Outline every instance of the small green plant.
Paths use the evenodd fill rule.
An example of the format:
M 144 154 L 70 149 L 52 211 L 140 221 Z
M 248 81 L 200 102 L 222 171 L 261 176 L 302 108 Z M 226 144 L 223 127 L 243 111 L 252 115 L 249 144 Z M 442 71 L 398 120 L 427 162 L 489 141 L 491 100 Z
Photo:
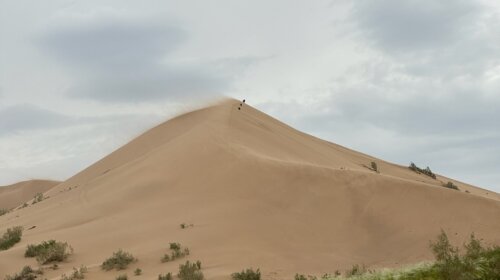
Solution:
M 12 247 L 21 240 L 23 229 L 23 227 L 19 226 L 15 226 L 17 227 L 10 228 L 4 233 L 0 239 L 0 251 L 5 250 L 6 250 Z
M 378 172 L 378 167 L 376 163 L 377 162 L 372 161 L 371 164 L 371 169 L 376 172 L 378 173 L 379 171 Z
M 181 244 L 179 243 L 170 243 L 169 246 L 170 251 L 171 249 L 171 254 L 165 254 L 161 260 L 163 262 L 167 262 L 176 260 L 176 259 L 184 257 L 190 254 L 189 248 L 182 248 Z
M 177 276 L 182 280 L 203 280 L 204 276 L 199 267 L 201 267 L 201 261 L 198 265 L 198 262 L 194 263 L 189 262 L 191 261 L 186 261 L 186 263 L 179 266 L 179 271 Z
M 294 280 L 307 280 L 307 277 L 305 275 L 301 274 L 299 274 L 297 273 L 294 278 Z
M 159 274 L 158 279 L 159 280 L 172 280 L 173 278 L 172 273 L 169 272 L 169 273 L 162 275 L 163 274 Z
M 19 209 L 25 208 L 29 206 L 30 205 L 26 202 L 22 205 L 21 205 Z
M 181 229 L 185 229 L 189 227 L 194 227 L 194 224 L 190 224 L 182 223 L 180 225 Z
M 134 270 L 134 275 L 138 276 L 142 274 L 142 270 L 140 268 L 136 268 L 138 269 Z
M 449 180 L 446 184 L 442 184 L 444 185 L 442 186 L 450 189 L 459 190 L 458 186 L 457 186 L 450 181 Z
M 85 275 L 84 274 L 88 272 L 88 271 L 87 267 L 83 266 L 79 267 L 81 268 L 73 268 L 73 272 L 68 276 L 65 274 L 64 273 L 61 277 L 61 280 L 71 280 L 84 279 L 85 277 Z
M 41 264 L 45 264 L 53 262 L 60 262 L 64 261 L 73 253 L 73 249 L 68 243 L 64 242 L 60 242 L 54 240 L 44 241 L 37 245 L 29 244 L 25 252 L 25 257 L 36 257 L 36 260 Z
M 129 264 L 137 261 L 137 259 L 131 254 L 120 249 L 119 251 L 113 253 L 112 257 L 109 258 L 104 261 L 101 266 L 102 269 L 108 271 L 114 269 L 120 270 L 125 269 L 126 269 Z
M 2 209 L 4 208 L 0 209 L 0 216 L 2 216 L 10 212 L 9 211 L 8 209 Z
M 360 265 L 356 264 L 352 266 L 352 268 L 345 272 L 347 277 L 359 276 L 364 274 L 370 271 L 364 266 L 366 265 Z
M 40 269 L 37 270 L 33 269 L 29 266 L 25 266 L 21 271 L 19 274 L 16 274 L 12 276 L 8 275 L 5 278 L 5 280 L 35 280 L 38 276 L 43 274 L 43 271 Z
M 120 275 L 115 278 L 117 280 L 127 280 L 128 278 L 129 277 L 125 274 L 121 275 Z
M 247 269 L 240 272 L 234 273 L 230 277 L 234 280 L 260 280 L 261 278 L 261 274 L 259 269 L 255 270 L 255 271 L 251 268 L 249 269 Z M 305 280 L 303 279 L 298 279 L 301 280 Z
M 34 196 L 32 204 L 35 204 L 44 200 L 44 198 L 43 193 L 36 193 L 38 194 L 34 194 L 36 195 Z
M 433 173 L 429 167 L 426 167 L 426 169 L 422 169 L 417 166 L 412 162 L 411 161 L 409 168 L 411 170 L 415 172 L 420 174 L 421 173 L 426 175 L 434 179 L 436 179 L 436 175 Z

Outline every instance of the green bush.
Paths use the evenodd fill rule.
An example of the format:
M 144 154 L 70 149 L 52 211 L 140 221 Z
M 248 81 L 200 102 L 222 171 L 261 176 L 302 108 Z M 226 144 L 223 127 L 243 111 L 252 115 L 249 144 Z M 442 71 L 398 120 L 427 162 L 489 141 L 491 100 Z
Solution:
M 349 277 L 357 276 L 362 275 L 369 272 L 365 265 L 360 265 L 356 264 L 352 266 L 352 268 L 347 271 L 346 272 L 346 276 Z
M 177 276 L 182 280 L 203 280 L 204 276 L 200 269 L 201 267 L 201 262 L 197 261 L 196 263 L 191 263 L 187 260 L 186 263 L 179 266 L 179 272 Z
M 307 277 L 305 275 L 301 274 L 296 274 L 294 278 L 294 280 L 307 280 Z
M 436 175 L 433 173 L 429 167 L 426 167 L 426 169 L 422 169 L 417 166 L 412 162 L 411 161 L 409 168 L 409 169 L 418 173 L 421 173 L 426 175 L 434 179 L 436 179 Z
M 101 268 L 107 271 L 114 269 L 121 270 L 127 268 L 127 266 L 131 263 L 136 262 L 137 260 L 133 255 L 120 249 L 119 251 L 113 253 L 113 256 L 107 259 L 102 263 Z
M 41 269 L 35 270 L 33 269 L 29 266 L 25 266 L 21 271 L 19 274 L 16 274 L 12 276 L 8 275 L 5 278 L 5 280 L 35 280 L 38 276 L 43 274 L 43 272 Z
M 61 276 L 61 280 L 71 280 L 84 279 L 85 277 L 85 275 L 84 274 L 88 272 L 88 271 L 87 267 L 83 266 L 82 265 L 79 269 L 75 268 L 73 268 L 73 272 L 68 276 L 67 277 L 65 273 Z
M 21 240 L 23 229 L 23 227 L 19 226 L 15 226 L 17 227 L 10 228 L 4 233 L 0 239 L 0 251 L 5 250 L 6 250 L 12 247 Z
M 189 248 L 186 248 L 188 247 L 182 249 L 182 247 L 180 243 L 171 243 L 170 242 L 169 247 L 171 251 L 171 254 L 165 254 L 161 260 L 161 262 L 167 262 L 176 260 L 176 259 L 184 257 L 190 254 Z
M 115 278 L 117 280 L 127 280 L 128 278 L 129 277 L 125 274 L 121 275 L 120 275 Z
M 378 167 L 375 161 L 374 163 L 372 160 L 371 165 L 371 169 L 378 173 Z
M 34 194 L 36 195 L 34 196 L 32 204 L 35 204 L 44 200 L 44 198 L 43 193 L 36 193 L 38 194 Z
M 459 190 L 458 186 L 454 185 L 451 181 L 449 181 L 445 184 L 443 184 L 443 186 L 450 189 Z
M 168 272 L 170 273 L 164 274 L 166 275 L 159 274 L 158 279 L 159 280 L 172 280 L 173 278 L 172 273 Z
M 65 242 L 58 242 L 54 240 L 50 240 L 48 241 L 44 241 L 37 245 L 29 244 L 25 252 L 25 257 L 36 257 L 36 260 L 41 264 L 46 264 L 52 262 L 61 262 L 67 259 L 73 252 L 72 247 Z
M 255 272 L 252 268 L 248 269 L 247 269 L 240 272 L 234 273 L 230 277 L 234 280 L 260 280 L 261 278 L 261 274 L 259 269 L 258 268 Z M 304 279 L 299 279 L 302 280 Z
M 138 268 L 134 271 L 134 275 L 138 276 L 142 274 L 142 270 L 139 268 Z

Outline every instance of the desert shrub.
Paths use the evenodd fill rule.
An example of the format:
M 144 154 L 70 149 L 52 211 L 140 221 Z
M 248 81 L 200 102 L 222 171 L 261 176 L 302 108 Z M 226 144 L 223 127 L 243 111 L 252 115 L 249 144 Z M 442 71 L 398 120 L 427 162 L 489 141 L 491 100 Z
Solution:
M 8 275 L 5 278 L 5 280 L 35 280 L 38 276 L 43 274 L 43 271 L 39 269 L 37 270 L 33 269 L 29 266 L 25 266 L 21 271 L 19 274 L 16 274 L 12 276 Z
M 371 169 L 375 171 L 376 172 L 378 172 L 378 167 L 375 161 L 374 163 L 372 160 L 371 165 Z
M 115 278 L 117 280 L 127 280 L 128 278 L 129 277 L 125 274 L 121 275 L 120 275 Z
M 366 267 L 365 265 L 360 265 L 356 264 L 352 266 L 352 268 L 346 271 L 346 276 L 349 277 L 357 276 L 362 275 L 366 273 L 370 272 Z
M 136 262 L 137 260 L 133 255 L 120 249 L 119 251 L 113 253 L 113 256 L 107 259 L 102 263 L 101 268 L 107 271 L 114 269 L 121 270 L 127 268 L 128 265 L 133 262 Z
M 450 181 L 449 181 L 445 184 L 443 184 L 443 186 L 450 189 L 459 190 L 458 186 L 457 186 Z
M 297 273 L 294 278 L 294 280 L 307 280 L 307 277 L 305 275 L 301 274 L 299 274 Z
M 28 207 L 30 205 L 26 202 L 24 203 L 22 203 L 24 204 L 20 206 L 20 209 Z
M 58 242 L 54 240 L 50 240 L 48 241 L 44 241 L 37 245 L 29 244 L 25 252 L 25 257 L 36 257 L 36 260 L 41 264 L 45 264 L 53 262 L 61 262 L 65 260 L 73 253 L 73 249 L 68 243 L 64 242 Z
M 255 270 L 255 271 L 251 268 L 249 269 L 247 269 L 240 272 L 237 272 L 232 274 L 231 277 L 233 280 L 260 280 L 261 278 L 261 274 L 259 269 Z M 299 279 L 302 280 L 304 279 Z
M 421 173 L 426 175 L 434 179 L 436 179 L 436 175 L 433 173 L 429 167 L 426 167 L 426 169 L 422 169 L 417 166 L 412 162 L 411 161 L 409 168 L 409 169 L 418 173 Z
M 142 274 L 142 270 L 140 268 L 136 268 L 138 269 L 134 270 L 134 275 L 138 276 Z
M 0 209 L 0 216 L 2 216 L 10 212 L 9 211 L 8 209 L 2 209 L 4 208 Z
M 162 275 L 163 274 L 159 274 L 158 279 L 159 280 L 172 280 L 173 278 L 172 273 L 169 272 L 169 273 Z
M 84 279 L 85 277 L 85 275 L 84 274 L 88 272 L 88 271 L 87 267 L 83 266 L 82 265 L 79 269 L 75 268 L 73 268 L 73 272 L 68 276 L 65 274 L 64 273 L 61 277 L 61 280 L 71 280 Z
M 176 260 L 176 259 L 184 257 L 190 254 L 189 248 L 181 248 L 183 247 L 179 244 L 181 243 L 171 243 L 169 244 L 169 248 L 171 251 L 170 256 L 169 254 L 165 254 L 161 260 L 163 262 L 167 262 Z
M 44 200 L 44 198 L 43 193 L 36 193 L 38 194 L 34 194 L 36 195 L 34 196 L 32 204 L 35 204 Z
M 189 227 L 194 227 L 194 224 L 190 224 L 182 223 L 180 225 L 181 229 L 185 229 Z
M 12 247 L 21 240 L 22 235 L 23 227 L 19 226 L 15 226 L 17 227 L 10 228 L 4 233 L 0 239 L 0 251 L 5 250 L 6 250 Z
M 204 276 L 200 269 L 201 265 L 201 262 L 193 263 L 186 261 L 186 263 L 179 266 L 179 272 L 177 276 L 182 280 L 203 280 Z

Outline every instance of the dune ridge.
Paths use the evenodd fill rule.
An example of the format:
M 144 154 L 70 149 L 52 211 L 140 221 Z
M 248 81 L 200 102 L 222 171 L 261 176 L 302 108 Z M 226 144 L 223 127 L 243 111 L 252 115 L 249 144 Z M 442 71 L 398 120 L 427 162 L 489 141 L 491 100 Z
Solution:
M 379 267 L 389 267 L 429 260 L 428 242 L 443 229 L 449 233 L 452 241 L 463 242 L 472 231 L 490 244 L 500 244 L 500 200 L 498 194 L 440 176 L 436 180 L 408 169 L 305 134 L 245 104 L 238 111 L 239 101 L 230 99 L 215 105 L 178 116 L 150 130 L 47 192 L 51 198 L 35 205 L 0 217 L 0 232 L 12 226 L 37 227 L 25 233 L 22 241 L 9 250 L 0 252 L 0 278 L 18 271 L 26 264 L 36 265 L 33 260 L 22 258 L 27 244 L 49 239 L 67 240 L 75 249 L 76 254 L 58 271 L 47 271 L 48 279 L 82 264 L 89 267 L 88 279 L 109 279 L 119 273 L 101 271 L 97 266 L 116 249 L 124 248 L 140 259 L 127 272 L 131 275 L 136 266 L 142 268 L 145 278 L 157 277 L 159 273 L 176 272 L 179 262 L 162 264 L 159 260 L 167 250 L 168 242 L 179 242 L 189 247 L 192 253 L 187 259 L 202 261 L 205 275 L 210 279 L 228 279 L 231 273 L 249 267 L 260 267 L 265 279 L 291 279 L 295 273 L 314 274 L 331 273 L 358 263 Z M 451 180 L 462 190 L 449 190 L 440 185 Z M 367 168 L 373 160 L 377 163 L 380 174 Z M 181 230 L 180 223 L 191 223 L 195 226 Z

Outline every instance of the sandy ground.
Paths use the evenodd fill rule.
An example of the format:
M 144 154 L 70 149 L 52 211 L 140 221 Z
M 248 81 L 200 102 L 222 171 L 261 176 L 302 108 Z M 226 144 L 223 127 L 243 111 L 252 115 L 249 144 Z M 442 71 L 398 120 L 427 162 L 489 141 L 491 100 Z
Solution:
M 48 270 L 44 277 L 55 279 L 72 268 L 85 265 L 90 269 L 87 279 L 112 279 L 123 272 L 132 277 L 134 268 L 141 267 L 144 279 L 156 279 L 159 273 L 177 272 L 179 264 L 187 260 L 200 260 L 207 279 L 228 279 L 231 273 L 250 267 L 262 269 L 264 279 L 292 279 L 295 273 L 319 275 L 363 263 L 373 267 L 392 267 L 432 259 L 428 245 L 442 229 L 447 231 L 453 242 L 461 243 L 473 232 L 489 244 L 500 244 L 500 200 L 498 194 L 455 181 L 461 191 L 446 189 L 440 185 L 450 179 L 438 176 L 437 180 L 413 172 L 406 167 L 389 163 L 300 132 L 245 104 L 239 111 L 239 101 L 229 100 L 219 104 L 182 115 L 152 129 L 78 174 L 48 191 L 50 199 L 0 217 L 0 233 L 13 226 L 36 227 L 25 231 L 22 241 L 9 250 L 0 252 L 0 278 L 18 271 L 25 265 L 37 266 L 35 260 L 22 257 L 27 245 L 49 239 L 68 241 L 76 251 L 57 271 Z M 120 247 L 137 256 L 139 260 L 125 271 L 103 272 L 98 265 Z M 161 263 L 160 259 L 167 250 L 169 242 L 180 242 L 191 250 L 191 256 L 169 263 Z M 372 160 L 378 164 L 380 174 L 367 168 Z M 180 223 L 191 223 L 195 226 L 181 230 Z
M 38 193 L 44 193 L 61 182 L 46 180 L 29 180 L 6 186 L 0 186 L 0 209 L 11 209 L 30 201 Z

